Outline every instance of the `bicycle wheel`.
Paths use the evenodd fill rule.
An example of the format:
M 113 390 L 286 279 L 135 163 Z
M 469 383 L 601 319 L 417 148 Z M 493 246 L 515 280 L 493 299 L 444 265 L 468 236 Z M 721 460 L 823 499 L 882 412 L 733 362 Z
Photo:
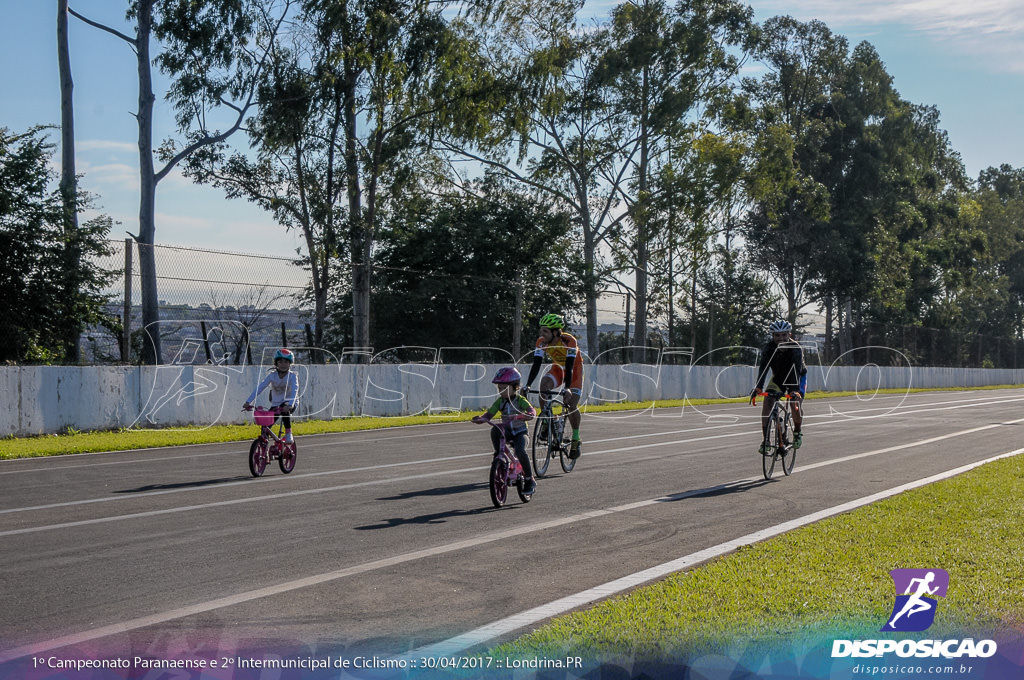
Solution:
M 546 410 L 541 413 L 534 428 L 532 440 L 532 452 L 531 452 L 535 475 L 538 477 L 544 477 L 550 463 L 551 455 L 551 448 L 549 444 L 541 441 L 540 434 L 542 423 L 550 416 L 550 412 Z
M 258 477 L 262 476 L 266 468 L 267 462 L 267 452 L 265 443 L 258 439 L 252 442 L 248 458 L 250 471 L 253 477 Z
M 495 456 L 490 469 L 489 486 L 491 499 L 495 507 L 499 508 L 504 505 L 507 499 L 508 492 L 507 473 L 507 463 L 499 456 Z
M 571 445 L 571 433 L 565 432 L 566 418 L 564 415 L 559 418 L 560 423 L 558 429 L 560 436 L 559 448 L 560 460 L 560 465 L 565 473 L 570 473 L 573 469 L 578 459 L 573 459 L 569 457 L 569 449 Z
M 768 452 L 762 455 L 762 463 L 764 478 L 770 480 L 774 470 L 778 453 L 779 443 L 777 419 L 777 409 L 773 408 L 769 418 L 769 423 L 766 436 L 764 440 Z
M 516 481 L 517 492 L 520 498 L 523 503 L 528 503 L 532 498 L 532 494 L 528 495 L 524 493 L 524 490 L 526 481 L 524 476 L 520 475 Z
M 278 459 L 279 465 L 282 473 L 287 474 L 294 469 L 297 457 L 297 445 L 293 442 L 289 443 L 281 444 L 281 453 Z
M 792 442 L 790 434 L 790 422 L 791 418 L 789 413 L 787 413 L 783 425 L 783 438 L 784 450 L 780 457 L 782 469 L 785 475 L 789 476 L 792 472 L 795 463 L 796 449 Z

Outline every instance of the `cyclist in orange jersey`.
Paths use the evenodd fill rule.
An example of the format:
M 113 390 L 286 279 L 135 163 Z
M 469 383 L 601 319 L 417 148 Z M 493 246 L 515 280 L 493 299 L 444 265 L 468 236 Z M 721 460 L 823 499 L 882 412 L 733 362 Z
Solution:
M 525 394 L 539 373 L 541 364 L 545 354 L 551 358 L 553 364 L 549 371 L 543 376 L 540 387 L 541 391 L 553 391 L 562 390 L 565 404 L 569 411 L 568 419 L 572 430 L 569 457 L 576 460 L 581 454 L 581 439 L 580 434 L 581 414 L 577 407 L 582 395 L 584 373 L 582 359 L 576 338 L 570 334 L 563 331 L 565 324 L 564 319 L 558 314 L 550 313 L 543 316 L 540 321 L 541 334 L 537 341 L 529 376 L 523 389 Z M 550 399 L 543 392 L 540 396 L 542 409 Z M 542 437 L 546 438 L 547 423 L 543 422 L 537 425 L 542 428 Z

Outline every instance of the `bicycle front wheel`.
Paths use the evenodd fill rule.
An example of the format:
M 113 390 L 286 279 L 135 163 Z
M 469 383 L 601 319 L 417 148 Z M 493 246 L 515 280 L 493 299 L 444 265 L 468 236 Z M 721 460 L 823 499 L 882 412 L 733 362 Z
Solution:
M 266 468 L 268 455 L 265 443 L 258 439 L 252 442 L 249 454 L 249 468 L 253 477 L 258 477 L 262 476 Z
M 282 473 L 287 474 L 293 471 L 296 463 L 297 455 L 297 445 L 293 442 L 287 443 L 281 445 L 282 449 L 278 461 Z
M 500 456 L 496 456 L 493 460 L 490 470 L 489 485 L 491 500 L 495 507 L 500 508 L 505 504 L 508 494 L 507 464 Z
M 767 432 L 764 441 L 765 447 L 768 453 L 762 454 L 762 466 L 765 480 L 770 480 L 773 474 L 778 454 L 780 444 L 779 437 L 779 427 L 774 409 L 770 418 Z
M 561 441 L 559 445 L 560 461 L 561 466 L 564 472 L 568 474 L 573 470 L 578 459 L 573 459 L 569 457 L 569 453 L 571 444 L 571 432 L 566 432 L 564 415 L 561 420 L 561 424 L 558 429 L 561 434 Z
M 540 436 L 542 425 L 545 421 L 546 416 L 542 413 L 534 427 L 532 441 L 532 450 L 531 454 L 534 468 L 534 472 L 537 477 L 543 477 L 547 471 L 550 463 L 551 455 L 551 446 L 543 441 Z
M 792 438 L 790 435 L 790 419 L 787 414 L 783 427 L 783 443 L 784 447 L 783 452 L 780 457 L 782 469 L 786 476 L 791 475 L 795 463 L 796 449 L 792 442 Z

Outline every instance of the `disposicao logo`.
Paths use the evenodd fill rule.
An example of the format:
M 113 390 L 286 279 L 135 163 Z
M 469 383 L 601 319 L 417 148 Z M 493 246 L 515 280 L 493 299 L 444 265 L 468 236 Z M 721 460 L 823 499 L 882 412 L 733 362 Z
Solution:
M 896 597 L 892 613 L 887 623 L 881 628 L 882 632 L 917 632 L 927 630 L 933 623 L 937 606 L 937 598 L 946 596 L 949 584 L 949 574 L 943 569 L 895 569 L 890 571 L 895 587 Z
M 880 632 L 920 632 L 928 629 L 934 622 L 938 598 L 946 596 L 949 584 L 949 574 L 943 569 L 895 569 L 890 572 L 894 583 L 896 595 L 892 612 Z M 975 641 L 971 638 L 942 640 L 896 640 L 892 639 L 872 640 L 833 640 L 832 657 L 883 657 L 894 652 L 898 657 L 939 658 L 989 658 L 997 652 L 997 643 L 992 640 Z

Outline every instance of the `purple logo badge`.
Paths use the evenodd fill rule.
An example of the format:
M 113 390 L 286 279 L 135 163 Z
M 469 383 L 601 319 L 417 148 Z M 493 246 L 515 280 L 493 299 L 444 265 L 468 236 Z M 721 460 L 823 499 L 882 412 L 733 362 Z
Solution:
M 895 569 L 889 572 L 894 582 L 896 595 L 893 610 L 889 620 L 880 631 L 887 632 L 894 631 L 907 632 L 924 631 L 932 625 L 935 615 L 938 597 L 945 597 L 948 590 L 949 574 L 944 569 Z

